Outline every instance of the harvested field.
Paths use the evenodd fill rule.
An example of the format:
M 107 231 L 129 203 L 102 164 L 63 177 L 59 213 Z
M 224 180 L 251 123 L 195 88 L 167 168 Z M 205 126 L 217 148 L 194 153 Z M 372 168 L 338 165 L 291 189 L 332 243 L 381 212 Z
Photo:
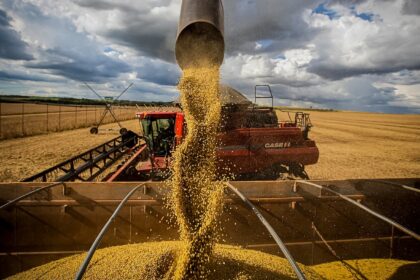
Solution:
M 96 146 L 119 135 L 119 126 L 115 123 L 101 126 L 98 134 L 94 135 L 90 134 L 89 128 L 85 128 L 22 138 L 11 139 L 0 141 L 0 171 L 0 181 L 17 181 L 30 176 L 69 158 L 88 149 Z M 138 131 L 139 127 L 138 121 L 131 120 L 120 123 L 129 130 Z
M 335 179 L 368 178 L 417 177 L 420 173 L 420 115 L 403 115 L 348 112 L 310 112 L 312 122 L 314 126 L 309 136 L 316 141 L 320 151 L 320 158 L 318 164 L 307 167 L 307 171 L 311 179 Z
M 320 158 L 318 164 L 311 166 L 307 166 L 307 171 L 311 179 L 387 178 L 396 177 L 417 177 L 420 173 L 420 115 L 399 115 L 347 112 L 310 112 L 313 126 L 310 136 L 316 141 L 320 151 Z M 114 137 L 118 136 L 118 131 L 105 131 L 109 127 L 118 128 L 117 124 L 108 124 L 95 136 L 90 135 L 87 128 L 16 139 L 12 139 L 0 141 L 0 181 L 14 181 L 33 174 Z M 135 131 L 139 131 L 139 125 L 137 120 L 125 121 L 124 126 Z M 288 119 L 287 114 L 279 113 L 281 119 Z

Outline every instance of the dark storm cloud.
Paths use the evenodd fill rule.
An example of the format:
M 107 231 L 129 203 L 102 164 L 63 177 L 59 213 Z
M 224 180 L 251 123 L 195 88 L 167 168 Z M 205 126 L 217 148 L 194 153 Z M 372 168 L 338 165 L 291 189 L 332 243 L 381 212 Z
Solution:
M 163 59 L 170 62 L 175 62 L 175 59 L 173 47 L 175 43 L 175 36 L 167 36 L 168 33 L 163 32 L 163 30 L 156 30 L 156 32 L 151 32 L 145 26 L 150 24 L 143 25 L 139 24 L 135 24 L 128 26 L 123 30 L 112 30 L 106 31 L 105 35 L 109 38 L 121 44 L 132 48 L 136 50 L 143 55 L 155 58 Z M 167 44 L 168 40 L 168 37 L 173 37 L 172 40 L 173 44 Z M 142 31 L 141 28 L 146 28 Z M 154 23 L 149 23 L 152 25 Z M 170 33 L 177 32 L 175 31 Z
M 332 0 L 328 1 L 325 1 L 325 3 L 329 5 L 333 4 L 337 4 L 349 6 L 356 5 L 366 2 L 368 0 Z M 384 0 L 382 1 L 386 1 L 388 0 Z
M 406 85 L 413 85 L 420 84 L 419 75 L 420 77 L 420 71 L 415 71 L 403 70 L 398 72 L 389 74 L 386 77 L 387 82 L 391 84 Z
M 46 77 L 42 77 L 42 76 L 24 73 L 16 71 L 6 71 L 0 70 L 0 80 L 5 80 L 3 81 L 11 80 L 11 81 L 16 80 L 25 81 L 50 82 L 53 80 Z
M 322 1 L 312 1 L 298 0 L 292 1 L 280 0 L 251 0 L 247 1 L 224 1 L 225 9 L 225 26 L 227 49 L 228 54 L 244 53 L 249 54 L 275 52 L 279 53 L 286 49 L 299 48 L 306 45 L 310 39 L 316 36 L 316 31 L 310 28 L 303 19 L 302 15 L 305 9 L 314 9 Z M 256 46 L 257 41 L 261 43 L 262 47 L 258 49 Z
M 130 69 L 127 65 L 123 63 L 119 63 L 111 61 L 99 62 L 95 64 L 85 64 L 80 61 L 75 62 L 61 63 L 50 63 L 46 62 L 42 63 L 30 64 L 27 65 L 28 68 L 49 70 L 52 74 L 62 76 L 70 79 L 79 81 L 100 82 L 105 82 L 109 79 L 118 77 L 121 73 L 130 71 Z
M 82 81 L 101 82 L 105 82 L 109 79 L 118 77 L 122 73 L 129 72 L 132 68 L 124 62 L 116 60 L 99 53 L 94 52 L 92 53 L 88 50 L 82 53 L 73 51 L 68 49 L 54 48 L 56 49 L 49 49 L 45 51 L 49 55 L 50 61 L 34 63 L 28 63 L 26 67 L 36 69 L 45 69 L 50 70 L 53 74 L 63 76 L 73 80 Z
M 293 1 L 283 0 L 257 0 L 242 1 L 237 0 L 233 1 L 224 1 L 225 21 L 225 35 L 227 56 L 239 53 L 251 54 L 273 52 L 279 53 L 286 49 L 302 47 L 316 35 L 316 31 L 310 29 L 308 25 L 303 19 L 302 14 L 305 9 L 313 9 L 323 1 L 313 1 L 297 0 Z M 80 6 L 95 10 L 117 10 L 124 14 L 120 18 L 122 25 L 102 31 L 102 35 L 120 44 L 131 47 L 143 55 L 168 61 L 174 64 L 174 46 L 176 37 L 178 18 L 178 12 L 170 15 L 154 14 L 149 11 L 154 7 L 164 7 L 170 5 L 171 1 L 145 1 L 142 7 L 138 5 L 130 5 L 101 0 L 93 1 L 73 1 Z M 256 49 L 256 42 L 262 44 L 261 48 Z
M 33 56 L 27 52 L 28 46 L 21 38 L 20 34 L 13 29 L 10 23 L 11 19 L 6 12 L 0 9 L 0 58 L 10 59 L 15 60 L 32 60 Z
M 168 0 L 145 1 L 143 5 L 124 4 L 100 0 L 93 1 L 75 1 L 78 5 L 92 9 L 99 10 L 117 10 L 122 12 L 123 16 L 120 19 L 123 25 L 102 31 L 102 35 L 109 39 L 122 45 L 124 45 L 136 50 L 142 55 L 165 60 L 174 63 L 174 49 L 178 20 L 178 16 L 172 16 L 164 14 L 155 14 L 151 13 L 151 9 L 155 7 L 166 7 L 172 2 Z
M 297 89 L 279 85 L 273 86 L 273 95 L 280 100 L 287 100 L 295 102 L 304 102 L 328 108 L 344 109 L 348 110 L 379 111 L 393 113 L 402 113 L 405 109 L 390 106 L 389 103 L 400 99 L 396 92 L 396 89 L 392 87 L 386 87 L 380 88 L 373 86 L 370 80 L 363 78 L 350 78 L 341 83 L 338 88 L 334 86 L 330 87 L 326 84 L 321 86 L 313 86 L 302 89 Z M 338 90 L 346 92 L 346 94 L 337 94 Z M 328 94 L 332 92 L 336 94 Z
M 226 52 L 222 75 L 224 81 L 247 94 L 252 100 L 255 83 L 271 83 L 278 104 L 309 106 L 359 110 L 398 112 L 398 107 L 389 104 L 410 104 L 410 100 L 419 100 L 411 93 L 419 82 L 420 64 L 418 46 L 418 18 L 404 14 L 419 14 L 417 0 L 374 0 L 368 5 L 359 5 L 368 0 L 224 0 Z M 174 47 L 181 0 L 62 0 L 59 9 L 54 0 L 31 1 L 17 0 L 1 0 L 0 5 L 8 14 L 0 14 L 0 36 L 2 41 L 4 28 L 23 44 L 27 58 L 36 57 L 32 62 L 3 61 L 0 70 L 1 84 L 21 84 L 32 90 L 33 84 L 24 81 L 46 81 L 38 84 L 42 87 L 49 86 L 48 80 L 59 81 L 65 89 L 82 81 L 102 83 L 105 90 L 113 91 L 114 87 L 123 86 L 127 83 L 118 78 L 133 79 L 134 85 L 124 97 L 136 100 L 164 100 L 173 99 L 180 73 L 174 58 Z M 18 23 L 13 31 L 10 17 Z M 31 42 L 29 50 L 21 38 Z M 87 93 L 79 91 L 80 97 Z M 9 70 L 13 65 L 17 71 Z
M 411 15 L 420 15 L 420 1 L 416 0 L 406 0 L 404 1 L 403 10 L 402 8 L 403 13 Z
M 25 66 L 30 69 L 37 69 L 48 70 L 48 73 L 65 77 L 73 80 L 82 81 L 104 82 L 108 79 L 117 77 L 122 73 L 130 71 L 131 67 L 123 61 L 105 55 L 96 42 L 89 38 L 86 33 L 79 32 L 73 23 L 67 18 L 63 18 L 50 14 L 44 14 L 39 7 L 29 3 L 20 3 L 19 8 L 9 5 L 12 10 L 33 27 L 29 32 L 34 32 L 29 34 L 37 37 L 49 48 L 38 48 L 39 58 L 35 61 L 26 63 Z M 42 37 L 45 33 L 45 39 Z
M 83 0 L 73 0 L 73 2 L 82 7 L 91 8 L 97 10 L 114 10 L 116 9 L 127 12 L 131 10 L 129 6 L 122 4 L 98 0 L 91 0 L 87 1 Z
M 180 75 L 180 71 L 178 67 L 173 64 L 167 62 L 156 60 L 157 59 L 152 60 L 144 58 L 141 66 L 137 68 L 138 75 L 137 76 L 142 79 L 159 85 L 170 86 L 174 86 L 178 83 Z
M 375 67 L 355 67 L 343 65 L 334 65 L 332 61 L 319 60 L 312 61 L 307 69 L 308 72 L 316 74 L 326 79 L 331 80 L 340 80 L 345 78 L 363 75 L 368 74 L 372 74 L 379 75 L 384 74 L 393 73 L 406 70 L 420 70 L 420 63 L 411 65 L 403 64 L 398 65 L 398 61 L 393 61 L 392 63 L 385 65 L 380 64 Z

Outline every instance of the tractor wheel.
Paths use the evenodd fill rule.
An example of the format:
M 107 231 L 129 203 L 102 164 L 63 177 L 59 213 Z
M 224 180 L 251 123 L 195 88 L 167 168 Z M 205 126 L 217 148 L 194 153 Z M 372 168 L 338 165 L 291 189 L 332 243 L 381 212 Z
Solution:
M 93 127 L 90 129 L 90 133 L 93 134 L 97 134 L 98 132 L 98 128 L 97 127 Z
M 305 166 L 303 164 L 297 163 L 290 163 L 289 166 L 289 176 L 291 176 L 295 178 L 305 179 L 309 179 L 309 177 L 305 170 Z
M 120 132 L 121 135 L 125 134 L 126 132 L 127 134 L 127 129 L 125 128 L 121 128 L 119 132 Z

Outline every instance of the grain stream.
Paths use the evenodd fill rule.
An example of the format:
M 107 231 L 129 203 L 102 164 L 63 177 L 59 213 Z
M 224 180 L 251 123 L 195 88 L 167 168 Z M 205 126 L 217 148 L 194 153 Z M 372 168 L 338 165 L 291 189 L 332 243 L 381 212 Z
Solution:
M 209 272 L 205 264 L 210 260 L 216 239 L 217 227 L 217 221 L 222 209 L 223 193 L 223 183 L 216 181 L 216 138 L 220 121 L 221 107 L 219 95 L 219 67 L 215 67 L 189 68 L 184 70 L 182 78 L 178 87 L 181 93 L 181 102 L 185 116 L 188 132 L 183 142 L 174 153 L 174 162 L 172 167 L 173 175 L 170 181 L 173 190 L 170 205 L 174 212 L 180 231 L 181 240 L 186 244 L 182 252 L 174 263 L 173 269 L 174 279 L 206 279 Z

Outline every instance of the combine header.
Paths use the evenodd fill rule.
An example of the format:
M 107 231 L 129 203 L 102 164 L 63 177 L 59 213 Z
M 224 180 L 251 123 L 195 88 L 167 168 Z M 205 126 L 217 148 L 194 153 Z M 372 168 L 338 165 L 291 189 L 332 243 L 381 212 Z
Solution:
M 137 146 L 138 141 L 138 137 L 135 133 L 127 132 L 123 135 L 115 138 L 89 150 L 83 153 L 73 157 L 54 166 L 34 175 L 22 180 L 24 182 L 42 182 L 55 181 L 59 182 L 68 181 L 92 181 L 97 179 L 103 172 L 122 159 L 123 156 L 131 153 L 135 153 L 141 146 Z

